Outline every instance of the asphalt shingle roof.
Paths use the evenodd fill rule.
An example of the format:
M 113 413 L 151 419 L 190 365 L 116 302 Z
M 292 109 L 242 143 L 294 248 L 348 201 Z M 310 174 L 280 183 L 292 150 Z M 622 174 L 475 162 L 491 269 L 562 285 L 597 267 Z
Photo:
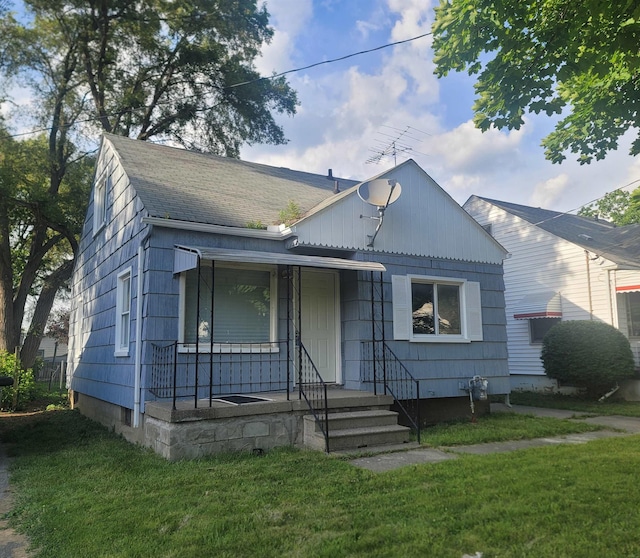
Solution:
M 105 133 L 105 138 L 113 144 L 123 167 L 150 216 L 192 222 L 239 227 L 246 227 L 249 222 L 258 222 L 265 226 L 280 223 L 279 214 L 292 200 L 304 214 L 334 195 L 334 180 L 338 180 L 341 191 L 356 185 L 358 181 L 350 180 L 275 167 L 160 145 Z
M 531 223 L 552 234 L 582 247 L 595 254 L 600 255 L 622 266 L 636 268 L 640 267 L 640 224 L 618 226 L 603 220 L 563 213 L 480 197 L 479 198 Z

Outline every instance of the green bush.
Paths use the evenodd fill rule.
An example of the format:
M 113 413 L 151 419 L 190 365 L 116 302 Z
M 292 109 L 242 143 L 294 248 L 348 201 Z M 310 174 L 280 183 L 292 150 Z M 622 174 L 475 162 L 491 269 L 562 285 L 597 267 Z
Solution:
M 543 340 L 541 358 L 546 374 L 552 378 L 584 389 L 588 397 L 599 397 L 615 386 L 620 380 L 634 376 L 634 361 L 628 340 L 620 331 L 605 323 L 593 321 L 566 321 L 558 324 L 551 328 Z
M 32 369 L 22 370 L 16 365 L 16 355 L 4 351 L 0 351 L 0 376 L 9 376 L 17 379 L 17 386 L 15 380 L 13 386 L 8 386 L 1 389 L 0 407 L 5 410 L 20 410 L 36 396 L 36 385 Z

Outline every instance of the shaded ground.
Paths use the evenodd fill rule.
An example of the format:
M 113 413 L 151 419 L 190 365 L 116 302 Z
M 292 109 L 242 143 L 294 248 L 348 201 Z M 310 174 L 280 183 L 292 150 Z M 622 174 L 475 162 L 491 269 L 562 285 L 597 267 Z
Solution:
M 27 551 L 29 543 L 26 537 L 9 526 L 8 514 L 12 511 L 14 498 L 9 482 L 8 468 L 9 464 L 9 459 L 6 454 L 5 447 L 0 445 L 0 558 L 28 558 L 30 555 Z M 11 420 L 15 420 L 28 421 L 39 413 L 26 413 L 18 416 L 2 413 L 0 416 L 0 422 Z

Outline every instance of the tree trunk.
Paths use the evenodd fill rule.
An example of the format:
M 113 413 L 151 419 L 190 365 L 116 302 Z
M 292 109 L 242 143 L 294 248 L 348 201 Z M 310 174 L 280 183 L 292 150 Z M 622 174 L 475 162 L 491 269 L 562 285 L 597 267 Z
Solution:
M 52 273 L 46 280 L 38 299 L 28 332 L 22 347 L 20 356 L 21 364 L 24 369 L 31 368 L 35 361 L 41 340 L 43 336 L 47 321 L 57 293 L 61 286 L 70 279 L 73 269 L 73 260 L 68 260 Z
M 20 341 L 16 332 L 20 329 L 15 327 L 15 319 L 13 305 L 13 275 L 10 243 L 9 239 L 10 235 L 10 227 L 6 204 L 6 200 L 0 200 L 0 350 L 13 352 Z

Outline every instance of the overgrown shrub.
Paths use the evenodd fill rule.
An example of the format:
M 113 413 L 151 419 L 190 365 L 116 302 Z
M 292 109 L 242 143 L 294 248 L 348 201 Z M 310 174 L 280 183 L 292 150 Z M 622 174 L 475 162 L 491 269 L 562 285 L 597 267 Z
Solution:
M 9 376 L 17 379 L 13 386 L 8 386 L 1 389 L 0 407 L 5 410 L 20 410 L 24 408 L 26 404 L 34 398 L 36 393 L 36 385 L 32 369 L 22 370 L 16 364 L 16 355 L 4 351 L 0 351 L 0 376 Z
M 593 321 L 566 321 L 558 324 L 551 328 L 544 338 L 541 357 L 546 374 L 552 378 L 584 389 L 588 397 L 596 398 L 604 394 L 616 385 L 621 380 L 634 375 L 634 361 L 628 340 L 620 331 L 605 323 Z

